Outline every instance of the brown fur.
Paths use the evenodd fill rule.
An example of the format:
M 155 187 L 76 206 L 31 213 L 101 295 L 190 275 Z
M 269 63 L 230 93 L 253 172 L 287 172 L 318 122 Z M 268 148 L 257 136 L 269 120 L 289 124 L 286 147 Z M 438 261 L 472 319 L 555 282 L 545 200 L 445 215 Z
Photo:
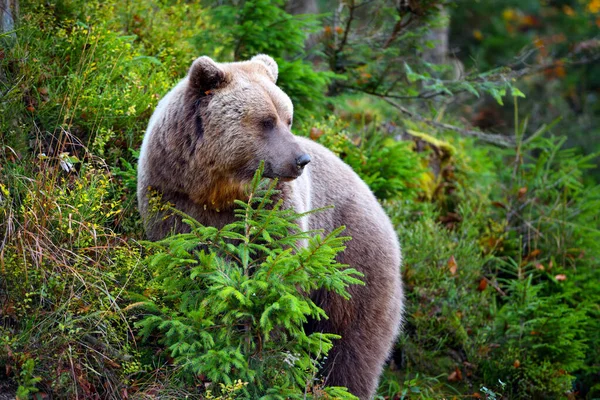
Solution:
M 172 231 L 184 231 L 185 227 L 176 219 L 151 214 L 148 205 L 148 187 L 161 192 L 164 199 L 205 225 L 220 227 L 233 221 L 233 199 L 244 199 L 244 189 L 261 160 L 265 161 L 265 175 L 272 178 L 278 177 L 285 205 L 301 212 L 333 204 L 335 208 L 303 218 L 300 224 L 303 229 L 324 229 L 326 233 L 341 225 L 346 225 L 346 233 L 353 238 L 338 260 L 364 273 L 365 286 L 354 285 L 349 288 L 352 297 L 349 301 L 323 290 L 312 294 L 313 299 L 327 312 L 330 319 L 309 324 L 307 330 L 337 333 L 343 337 L 334 344 L 322 371 L 327 384 L 346 386 L 363 400 L 374 396 L 380 374 L 398 333 L 401 318 L 403 296 L 400 274 L 401 255 L 395 232 L 387 216 L 367 186 L 351 169 L 328 150 L 308 139 L 292 136 L 290 128 L 293 111 L 291 101 L 275 84 L 277 77 L 277 65 L 269 56 L 259 55 L 249 61 L 238 63 L 218 64 L 207 57 L 201 57 L 194 62 L 189 73 L 160 103 L 149 124 L 140 156 L 138 187 L 139 205 L 149 239 L 158 240 Z M 296 164 L 305 151 L 312 159 L 304 170 Z

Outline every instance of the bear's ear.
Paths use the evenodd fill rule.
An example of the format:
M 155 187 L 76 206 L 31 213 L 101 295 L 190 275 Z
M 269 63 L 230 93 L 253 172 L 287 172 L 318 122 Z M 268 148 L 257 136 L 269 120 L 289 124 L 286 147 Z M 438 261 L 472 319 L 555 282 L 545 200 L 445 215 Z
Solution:
M 276 83 L 278 76 L 278 66 L 275 60 L 269 56 L 264 54 L 260 54 L 253 57 L 250 61 L 258 62 L 266 67 L 267 73 L 271 80 Z
M 225 73 L 210 57 L 204 56 L 198 58 L 193 62 L 189 72 L 189 85 L 200 92 L 206 92 L 224 86 L 227 82 L 227 77 Z

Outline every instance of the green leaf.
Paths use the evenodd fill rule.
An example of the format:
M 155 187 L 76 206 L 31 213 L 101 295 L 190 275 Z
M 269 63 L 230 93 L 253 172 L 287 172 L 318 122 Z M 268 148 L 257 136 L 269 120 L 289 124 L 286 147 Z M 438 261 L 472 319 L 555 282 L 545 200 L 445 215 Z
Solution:
M 480 96 L 480 94 L 479 93 L 471 83 L 467 81 L 462 81 L 460 87 L 463 88 L 474 95 L 479 98 Z
M 489 92 L 492 96 L 497 102 L 498 104 L 504 106 L 502 97 L 506 95 L 506 89 L 498 89 L 493 87 L 489 89 Z
M 520 97 L 524 98 L 526 97 L 524 93 L 517 88 L 513 86 L 512 88 L 511 86 L 511 95 L 514 97 Z

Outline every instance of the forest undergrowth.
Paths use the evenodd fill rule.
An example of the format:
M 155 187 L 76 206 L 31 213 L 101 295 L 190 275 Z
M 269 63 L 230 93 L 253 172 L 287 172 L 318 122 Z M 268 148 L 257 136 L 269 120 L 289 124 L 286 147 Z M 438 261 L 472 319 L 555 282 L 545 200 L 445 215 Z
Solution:
M 342 229 L 323 237 L 320 232 L 300 232 L 294 222 L 298 215 L 271 202 L 274 187 L 256 175 L 250 203 L 239 202 L 238 220 L 219 231 L 188 220 L 193 232 L 156 243 L 145 242 L 136 202 L 136 162 L 145 127 L 159 99 L 182 78 L 194 58 L 205 53 L 220 61 L 245 59 L 260 52 L 271 54 L 280 64 L 280 87 L 290 95 L 296 108 L 294 133 L 316 140 L 336 153 L 365 180 L 391 217 L 402 246 L 406 304 L 404 328 L 380 384 L 378 399 L 502 398 L 600 398 L 600 187 L 588 172 L 597 166 L 598 154 L 566 146 L 560 120 L 542 121 L 528 117 L 527 86 L 502 68 L 451 80 L 449 65 L 424 62 L 418 57 L 428 46 L 424 37 L 429 29 L 442 21 L 436 1 L 424 8 L 410 31 L 396 32 L 397 20 L 384 18 L 393 7 L 381 1 L 379 32 L 390 33 L 380 52 L 344 33 L 361 14 L 348 6 L 338 14 L 293 16 L 286 12 L 283 0 L 205 3 L 134 1 L 126 2 L 22 2 L 17 31 L 0 35 L 0 365 L 0 390 L 16 394 L 17 399 L 74 398 L 128 399 L 173 398 L 229 399 L 354 398 L 343 388 L 323 388 L 317 367 L 335 339 L 333 334 L 304 334 L 303 323 L 324 313 L 304 294 L 319 287 L 345 294 L 348 285 L 361 284 L 360 275 L 334 261 L 346 239 Z M 461 102 L 467 93 L 506 103 L 514 130 L 507 135 L 474 135 L 448 99 Z M 402 104 L 423 118 L 417 120 L 393 105 L 403 95 L 412 99 Z M 321 40 L 322 50 L 306 51 L 305 42 L 310 33 Z M 309 243 L 305 249 L 297 246 L 299 239 Z

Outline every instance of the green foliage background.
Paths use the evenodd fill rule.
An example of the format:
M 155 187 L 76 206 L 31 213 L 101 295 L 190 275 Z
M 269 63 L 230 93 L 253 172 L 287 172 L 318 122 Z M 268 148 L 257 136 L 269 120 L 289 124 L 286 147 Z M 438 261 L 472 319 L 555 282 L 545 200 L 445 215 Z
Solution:
M 196 55 L 207 54 L 221 61 L 243 60 L 263 51 L 278 59 L 281 85 L 295 103 L 295 134 L 310 136 L 339 155 L 366 181 L 389 213 L 403 246 L 403 275 L 407 294 L 405 326 L 380 385 L 379 398 L 595 398 L 600 396 L 600 220 L 600 187 L 597 183 L 597 64 L 583 62 L 598 55 L 596 27 L 600 13 L 598 1 L 528 2 L 502 1 L 502 8 L 487 2 L 448 5 L 454 43 L 462 50 L 453 60 L 435 65 L 422 56 L 434 45 L 425 35 L 445 22 L 437 1 L 424 1 L 411 8 L 398 8 L 395 1 L 347 2 L 322 14 L 292 16 L 283 1 L 256 0 L 191 3 L 180 1 L 66 1 L 22 2 L 17 35 L 0 35 L 0 365 L 0 390 L 16 391 L 18 398 L 261 398 L 352 398 L 343 388 L 324 388 L 316 371 L 332 340 L 331 335 L 305 336 L 302 325 L 307 317 L 325 317 L 304 293 L 321 286 L 342 293 L 360 278 L 334 260 L 343 247 L 342 230 L 323 238 L 316 232 L 299 232 L 293 222 L 298 216 L 269 202 L 273 188 L 255 180 L 253 202 L 239 204 L 239 221 L 219 231 L 190 221 L 192 233 L 146 244 L 136 208 L 136 157 L 147 122 L 159 99 L 182 77 Z M 490 107 L 497 110 L 505 145 L 497 146 L 464 134 L 470 110 L 489 114 Z M 524 47 L 541 63 L 560 61 L 518 81 L 516 71 L 531 67 L 531 58 L 514 58 Z M 451 79 L 458 57 L 466 73 Z M 414 113 L 409 115 L 387 101 L 398 101 Z M 308 240 L 308 248 L 297 247 L 298 240 Z

